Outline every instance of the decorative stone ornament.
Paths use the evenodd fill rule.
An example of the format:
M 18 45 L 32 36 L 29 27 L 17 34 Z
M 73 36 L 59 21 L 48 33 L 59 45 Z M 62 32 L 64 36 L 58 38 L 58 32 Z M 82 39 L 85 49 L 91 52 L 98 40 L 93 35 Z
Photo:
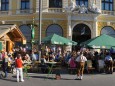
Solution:
M 98 8 L 97 8 L 96 4 L 92 3 L 91 4 L 88 9 L 88 7 L 87 7 L 83 4 L 80 6 L 76 5 L 75 1 L 71 0 L 71 1 L 70 5 L 65 7 L 65 11 L 68 12 L 77 12 L 82 14 L 85 13 L 89 13 L 100 14 L 101 12 L 102 11 Z

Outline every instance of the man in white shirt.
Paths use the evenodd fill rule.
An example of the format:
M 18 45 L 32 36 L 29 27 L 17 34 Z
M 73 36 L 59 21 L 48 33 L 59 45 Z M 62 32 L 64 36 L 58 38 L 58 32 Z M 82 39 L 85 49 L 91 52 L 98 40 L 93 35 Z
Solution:
M 105 61 L 112 61 L 112 57 L 107 53 L 105 59 Z
M 76 65 L 78 65 L 77 78 L 78 79 L 82 80 L 83 76 L 84 69 L 85 61 L 87 61 L 87 59 L 83 54 L 83 52 L 80 52 L 80 54 L 76 59 L 76 60 L 78 64 Z
M 113 60 L 108 51 L 106 54 L 105 60 L 106 68 L 106 73 L 112 74 L 113 72 Z

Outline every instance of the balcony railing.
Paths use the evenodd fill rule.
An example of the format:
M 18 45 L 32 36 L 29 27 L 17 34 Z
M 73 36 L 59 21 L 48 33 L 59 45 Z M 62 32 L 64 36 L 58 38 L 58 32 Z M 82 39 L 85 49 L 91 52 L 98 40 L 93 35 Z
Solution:
M 39 9 L 37 8 L 35 9 L 28 9 L 22 10 L 18 9 L 17 11 L 17 9 L 15 10 L 3 11 L 0 11 L 0 15 L 13 15 L 14 14 L 14 15 L 17 14 L 22 14 L 20 15 L 25 14 L 30 14 L 36 11 L 35 10 L 37 11 L 35 12 L 39 12 Z M 60 13 L 65 12 L 65 9 L 63 8 L 42 8 L 42 12 L 53 13 Z M 110 11 L 102 10 L 101 14 L 102 12 L 102 14 L 111 15 L 115 15 L 115 11 Z M 15 13 L 12 14 L 13 11 L 15 12 L 16 11 L 16 13 Z
M 115 12 L 114 11 L 110 11 L 102 10 L 102 14 L 113 15 L 115 14 Z
M 57 13 L 63 12 L 63 9 L 61 8 L 48 8 L 48 12 L 55 13 L 56 13 L 59 12 Z
M 65 12 L 65 9 L 63 8 L 42 8 L 42 12 L 54 13 L 58 13 Z M 115 12 L 114 11 L 110 11 L 102 10 L 102 14 L 113 15 L 115 15 Z M 37 12 L 39 12 L 37 8 L 36 11 Z
M 0 11 L 0 15 L 11 15 L 12 11 Z
M 27 9 L 23 10 L 16 10 L 16 14 L 28 14 L 33 13 L 33 9 Z
M 13 15 L 14 14 L 14 15 L 17 14 L 29 14 L 33 13 L 33 9 L 20 10 L 19 9 L 17 10 L 18 9 L 15 10 L 4 11 L 0 11 L 0 15 Z M 12 14 L 13 11 L 15 12 L 16 10 L 16 13 L 15 13 Z
M 60 13 L 64 12 L 64 8 L 42 8 L 42 12 L 55 13 Z M 39 9 L 36 9 L 36 12 L 39 12 Z

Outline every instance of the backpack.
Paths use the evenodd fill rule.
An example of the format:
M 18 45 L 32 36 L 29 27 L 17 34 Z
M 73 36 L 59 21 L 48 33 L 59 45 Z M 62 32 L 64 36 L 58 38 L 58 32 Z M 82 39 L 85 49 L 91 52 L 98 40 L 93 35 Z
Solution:
M 76 66 L 76 64 L 74 58 L 71 58 L 70 62 L 69 66 L 70 64 L 70 67 L 75 68 Z

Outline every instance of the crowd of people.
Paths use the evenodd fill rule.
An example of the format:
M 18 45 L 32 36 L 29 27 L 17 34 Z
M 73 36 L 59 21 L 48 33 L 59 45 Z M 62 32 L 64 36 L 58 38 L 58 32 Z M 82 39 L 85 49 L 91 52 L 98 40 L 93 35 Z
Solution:
M 12 69 L 16 69 L 17 78 L 17 82 L 22 81 L 20 82 L 24 82 L 23 75 L 23 69 L 24 63 L 30 62 L 30 63 L 35 60 L 37 61 L 38 59 L 38 54 L 36 52 L 32 52 L 31 54 L 31 52 L 26 50 L 26 48 L 18 47 L 17 47 L 13 49 L 13 54 L 11 51 L 10 53 L 3 51 L 0 52 L 0 61 L 2 65 L 1 64 L 1 68 L 4 73 L 4 74 L 3 78 L 7 78 L 8 77 L 8 73 L 11 72 L 13 73 L 14 70 Z M 21 79 L 20 81 L 19 79 L 19 75 Z
M 74 69 L 74 70 L 77 74 L 77 79 L 78 79 L 82 80 L 83 78 L 84 68 L 85 68 L 87 64 L 86 63 L 87 60 L 91 60 L 92 62 L 92 66 L 96 69 L 94 70 L 98 71 L 98 65 L 99 67 L 98 60 L 104 60 L 106 73 L 111 73 L 112 75 L 113 69 L 113 63 L 114 57 L 115 56 L 111 57 L 111 52 L 109 51 L 102 51 L 98 52 L 98 51 L 91 50 L 84 48 L 79 49 L 81 50 L 74 51 L 70 52 L 72 51 L 61 50 L 63 49 L 59 46 L 57 47 L 53 46 L 55 47 L 50 47 L 46 46 L 42 51 L 41 60 L 40 59 L 42 66 L 43 67 L 44 67 L 42 72 L 44 73 L 45 72 L 44 69 L 48 67 L 47 66 L 45 63 L 48 61 L 49 62 L 61 62 L 61 66 L 67 67 L 67 68 L 69 67 L 70 69 Z M 39 56 L 38 52 L 36 52 L 32 50 L 33 51 L 28 51 L 24 48 L 20 47 L 14 49 L 13 53 L 9 53 L 2 51 L 1 50 L 0 56 L 0 60 L 2 60 L 2 68 L 5 74 L 5 78 L 8 77 L 8 70 L 10 70 L 10 66 L 11 67 L 13 63 L 15 63 L 14 66 L 15 64 L 17 75 L 17 82 L 21 81 L 19 79 L 19 75 L 21 76 L 21 80 L 22 82 L 24 81 L 23 76 L 23 69 L 22 69 L 24 61 L 25 62 L 34 62 L 39 60 Z M 74 71 L 72 70 L 71 70 L 72 72 Z
M 67 67 L 70 67 L 70 70 L 71 68 L 73 73 L 75 70 L 77 74 L 77 78 L 80 79 L 84 78 L 83 77 L 84 68 L 86 67 L 87 69 L 87 66 L 86 61 L 89 60 L 92 62 L 92 68 L 93 66 L 96 72 L 100 72 L 99 69 L 99 60 L 101 60 L 105 63 L 103 63 L 105 71 L 108 74 L 112 74 L 113 72 L 114 58 L 113 53 L 110 52 L 110 50 L 99 50 L 101 51 L 92 50 L 84 48 L 79 49 L 81 50 L 75 51 L 71 51 L 73 52 L 67 51 L 62 52 L 61 49 L 62 51 L 61 47 L 57 47 L 56 49 L 52 48 L 46 46 L 45 50 L 44 51 L 42 59 L 43 57 L 46 63 L 46 61 L 54 61 L 56 62 L 60 61 L 63 63 L 61 64 Z M 73 70 L 74 68 L 74 71 Z

